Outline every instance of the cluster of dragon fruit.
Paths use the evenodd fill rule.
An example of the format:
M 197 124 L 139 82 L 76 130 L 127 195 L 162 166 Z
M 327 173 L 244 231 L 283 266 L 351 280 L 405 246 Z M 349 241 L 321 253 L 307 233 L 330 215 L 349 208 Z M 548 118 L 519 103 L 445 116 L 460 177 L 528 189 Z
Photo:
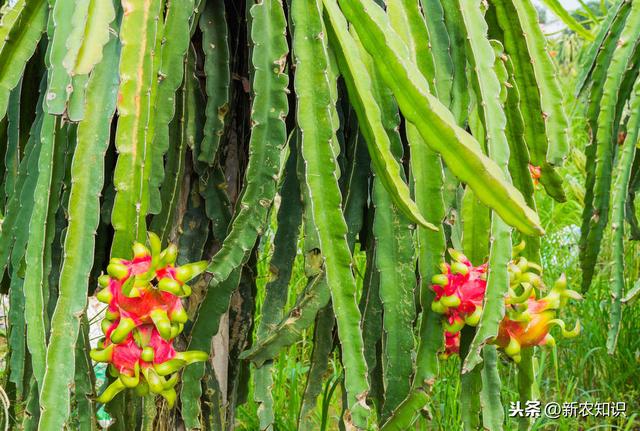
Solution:
M 498 334 L 492 342 L 518 364 L 521 359 L 521 349 L 535 346 L 554 345 L 555 341 L 549 331 L 555 326 L 559 327 L 564 338 L 576 337 L 580 331 L 579 320 L 572 330 L 567 330 L 564 321 L 556 317 L 558 311 L 571 299 L 582 299 L 578 292 L 568 289 L 565 275 L 558 278 L 551 289 L 546 288 L 542 278 L 542 267 L 517 254 L 525 248 L 523 243 L 514 248 L 515 256 L 508 266 L 509 284 L 508 294 L 505 299 L 505 315 L 499 326 Z M 432 287 L 435 293 L 432 310 L 443 315 L 445 347 L 441 357 L 445 358 L 459 353 L 461 332 L 464 325 L 477 326 L 481 318 L 489 268 L 486 263 L 476 267 L 459 251 L 450 248 L 451 264 L 441 263 L 441 273 L 434 276 L 432 280 Z M 547 296 L 538 297 L 545 291 Z
M 149 233 L 149 248 L 137 242 L 133 247 L 134 256 L 132 260 L 112 258 L 107 268 L 107 274 L 101 275 L 98 281 L 102 288 L 96 295 L 98 300 L 108 305 L 101 327 L 105 337 L 98 344 L 98 348 L 89 352 L 93 361 L 109 363 L 109 373 L 115 379 L 98 398 L 99 402 L 106 403 L 124 389 L 133 388 L 140 395 L 145 395 L 149 392 L 163 396 L 171 407 L 177 396 L 174 388 L 178 381 L 178 371 L 193 362 L 205 361 L 209 354 L 199 351 L 177 352 L 173 345 L 174 338 L 181 333 L 188 317 L 181 300 L 191 294 L 191 289 L 187 282 L 203 272 L 207 266 L 205 260 L 176 267 L 177 248 L 174 244 L 161 251 L 161 241 L 155 234 Z

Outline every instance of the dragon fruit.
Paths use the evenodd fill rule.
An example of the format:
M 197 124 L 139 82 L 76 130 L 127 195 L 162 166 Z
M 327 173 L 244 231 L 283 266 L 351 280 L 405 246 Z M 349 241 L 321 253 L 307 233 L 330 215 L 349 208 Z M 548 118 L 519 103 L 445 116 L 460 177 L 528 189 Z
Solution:
M 457 250 L 449 249 L 449 253 L 454 260 L 452 264 L 443 263 L 441 266 L 442 274 L 435 275 L 432 280 L 432 287 L 436 295 L 432 307 L 433 311 L 444 315 L 444 330 L 452 334 L 456 334 L 466 325 L 477 326 L 482 310 L 482 304 L 486 288 L 487 263 L 475 268 L 466 256 Z
M 528 261 L 523 257 L 515 258 L 524 248 L 524 242 L 514 247 L 514 259 L 508 266 L 510 285 L 505 300 L 506 314 L 500 324 L 498 335 L 492 342 L 504 351 L 514 362 L 519 362 L 521 349 L 538 345 L 553 344 L 555 340 L 549 332 L 553 326 L 559 326 L 564 337 L 573 337 L 579 335 L 580 327 L 579 321 L 572 330 L 567 330 L 563 321 L 556 318 L 556 311 L 566 304 L 569 298 L 580 299 L 580 295 L 576 292 L 568 289 L 564 275 L 559 278 L 546 297 L 537 299 L 538 292 L 546 290 L 541 276 L 542 268 L 538 265 Z M 465 325 L 477 326 L 480 320 L 487 283 L 488 263 L 475 267 L 463 253 L 450 248 L 449 253 L 453 260 L 451 264 L 441 263 L 442 273 L 434 276 L 431 283 L 436 296 L 432 304 L 432 311 L 443 315 L 445 347 L 441 357 L 446 358 L 459 352 L 460 332 Z
M 539 183 L 542 176 L 542 174 L 541 167 L 530 164 L 528 166 L 531 178 L 532 178 L 534 185 L 534 186 L 538 186 Z
M 97 299 L 108 305 L 101 327 L 105 336 L 90 353 L 94 361 L 108 363 L 111 374 L 115 379 L 98 398 L 99 402 L 106 403 L 125 388 L 134 388 L 138 394 L 144 395 L 150 392 L 163 396 L 171 407 L 177 396 L 174 388 L 178 381 L 178 370 L 194 362 L 205 361 L 209 354 L 199 351 L 175 352 L 173 341 L 182 331 L 188 317 L 180 299 L 190 295 L 191 289 L 186 283 L 204 271 L 207 265 L 206 260 L 176 267 L 177 248 L 173 244 L 161 251 L 161 241 L 154 233 L 149 233 L 150 250 L 140 242 L 133 245 L 134 256 L 132 260 L 112 258 L 107 268 L 107 274 L 102 275 L 98 281 L 102 288 L 96 295 Z
M 444 350 L 440 355 L 441 359 L 445 359 L 455 354 L 459 354 L 461 333 L 460 332 L 454 333 L 449 332 L 445 330 L 445 346 Z
M 549 331 L 554 326 L 560 327 L 563 338 L 571 338 L 577 336 L 580 332 L 579 319 L 572 330 L 567 330 L 564 320 L 556 318 L 556 311 L 563 307 L 569 299 L 581 299 L 580 293 L 567 289 L 566 277 L 562 275 L 555 283 L 553 287 L 545 297 L 537 299 L 537 290 L 525 287 L 524 293 L 518 297 L 510 295 L 507 299 L 506 315 L 500 323 L 498 336 L 493 342 L 505 351 L 504 352 L 516 362 L 521 362 L 521 348 L 545 345 L 555 345 L 555 340 Z

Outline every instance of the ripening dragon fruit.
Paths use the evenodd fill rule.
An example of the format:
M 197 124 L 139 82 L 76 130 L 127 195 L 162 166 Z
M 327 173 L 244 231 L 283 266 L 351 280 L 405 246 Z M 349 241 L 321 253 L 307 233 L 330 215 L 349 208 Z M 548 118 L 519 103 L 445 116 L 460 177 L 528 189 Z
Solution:
M 565 305 L 569 298 L 580 299 L 580 295 L 576 292 L 568 289 L 564 275 L 560 277 L 546 297 L 537 300 L 537 293 L 546 289 L 542 280 L 540 266 L 526 260 L 523 256 L 510 262 L 508 267 L 510 284 L 505 300 L 506 314 L 499 326 L 499 333 L 493 342 L 515 361 L 519 363 L 521 348 L 554 343 L 554 339 L 549 332 L 554 325 L 559 326 L 564 337 L 573 337 L 579 334 L 580 326 L 578 321 L 573 331 L 566 330 L 564 321 L 556 318 L 556 310 Z M 480 320 L 487 283 L 488 263 L 474 267 L 467 257 L 457 250 L 450 249 L 449 253 L 453 260 L 451 264 L 441 263 L 442 273 L 434 276 L 431 283 L 436 296 L 432 304 L 432 310 L 443 315 L 445 347 L 441 357 L 445 358 L 459 352 L 460 332 L 465 325 L 476 326 Z M 513 248 L 516 255 L 524 249 L 524 242 Z
M 455 354 L 459 354 L 461 334 L 460 332 L 452 333 L 445 330 L 445 346 L 444 351 L 440 354 L 440 358 L 445 359 Z
M 537 299 L 537 290 L 525 287 L 524 293 L 519 296 L 510 295 L 507 299 L 506 315 L 500 323 L 498 336 L 493 342 L 505 351 L 504 352 L 516 362 L 520 362 L 521 356 L 521 349 L 538 345 L 554 345 L 555 341 L 549 330 L 554 326 L 559 326 L 563 337 L 570 338 L 577 336 L 580 331 L 580 324 L 578 320 L 572 330 L 567 330 L 563 320 L 556 318 L 556 312 L 566 304 L 569 298 L 578 300 L 582 298 L 577 292 L 567 289 L 566 277 L 562 275 L 555 283 L 553 287 L 545 297 Z
M 539 183 L 542 176 L 541 166 L 536 166 L 532 164 L 529 164 L 528 166 L 531 178 L 532 178 L 534 186 L 538 186 Z
M 486 287 L 487 263 L 475 268 L 465 255 L 451 248 L 449 252 L 454 261 L 451 265 L 445 263 L 441 264 L 442 273 L 434 276 L 432 280 L 432 287 L 436 294 L 432 307 L 433 311 L 444 315 L 444 330 L 455 335 L 466 325 L 477 326 L 482 310 L 482 304 Z
M 191 289 L 186 283 L 205 270 L 207 263 L 203 261 L 175 267 L 177 249 L 174 244 L 161 251 L 161 241 L 154 233 L 149 233 L 150 251 L 145 245 L 138 243 L 133 245 L 134 256 L 132 260 L 113 258 L 107 268 L 107 273 L 98 279 L 102 288 L 96 295 L 98 299 L 108 305 L 102 327 L 105 337 L 91 353 L 92 360 L 109 363 L 112 376 L 116 378 L 99 397 L 97 401 L 106 403 L 125 388 L 133 388 L 142 396 L 149 392 L 162 395 L 172 407 L 177 396 L 174 388 L 178 380 L 178 371 L 185 366 L 208 358 L 208 354 L 200 351 L 176 352 L 173 346 L 173 340 L 182 330 L 188 317 L 180 298 L 190 296 Z

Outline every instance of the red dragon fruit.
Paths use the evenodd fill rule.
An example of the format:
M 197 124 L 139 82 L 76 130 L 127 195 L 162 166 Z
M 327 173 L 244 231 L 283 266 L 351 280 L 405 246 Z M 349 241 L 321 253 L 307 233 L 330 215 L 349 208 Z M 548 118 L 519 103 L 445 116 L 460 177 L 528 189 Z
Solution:
M 520 353 L 522 348 L 544 345 L 554 345 L 555 341 L 549 330 L 554 326 L 559 326 L 563 337 L 568 338 L 577 336 L 580 331 L 580 324 L 578 320 L 572 330 L 567 330 L 563 320 L 556 318 L 556 311 L 565 305 L 569 298 L 576 299 L 582 299 L 578 292 L 567 289 L 566 277 L 562 275 L 555 283 L 553 287 L 545 297 L 536 300 L 536 289 L 524 289 L 525 293 L 530 292 L 527 296 L 523 294 L 518 297 L 510 296 L 507 301 L 506 314 L 500 324 L 499 331 L 494 343 L 504 350 L 504 352 L 516 362 L 520 362 L 521 357 Z
M 533 181 L 534 185 L 534 186 L 538 186 L 540 179 L 542 175 L 541 167 L 530 164 L 529 164 L 528 168 L 529 168 L 530 175 Z
M 459 354 L 460 344 L 460 340 L 461 336 L 460 332 L 454 333 L 449 332 L 445 330 L 445 346 L 444 350 L 440 355 L 441 359 L 445 359 L 455 354 Z
M 540 266 L 526 260 L 523 256 L 510 262 L 508 267 L 510 284 L 505 300 L 506 314 L 499 327 L 499 333 L 493 342 L 515 361 L 520 362 L 520 348 L 554 343 L 554 338 L 548 333 L 555 324 L 560 327 L 564 337 L 578 336 L 580 326 L 578 321 L 573 330 L 567 331 L 562 320 L 555 318 L 557 310 L 567 303 L 568 298 L 580 299 L 579 293 L 566 289 L 566 278 L 562 275 L 546 297 L 537 300 L 537 292 L 546 289 L 542 280 Z M 445 339 L 445 349 L 440 357 L 446 358 L 459 352 L 460 332 L 465 325 L 476 326 L 480 320 L 485 292 L 488 267 L 486 263 L 475 268 L 467 257 L 457 250 L 450 249 L 449 253 L 453 260 L 451 264 L 441 263 L 442 273 L 434 276 L 431 283 L 436 296 L 432 304 L 432 310 L 443 315 L 443 323 Z M 524 249 L 524 242 L 514 247 L 515 256 Z
M 174 387 L 178 380 L 177 370 L 194 362 L 207 360 L 208 354 L 200 351 L 176 352 L 173 346 L 173 339 L 180 334 L 187 319 L 187 315 L 180 298 L 190 296 L 191 289 L 186 283 L 206 269 L 206 261 L 174 267 L 178 249 L 173 244 L 161 251 L 160 239 L 154 234 L 149 233 L 150 250 L 139 242 L 133 246 L 134 258 L 130 260 L 115 258 L 111 260 L 107 270 L 108 275 L 103 275 L 98 279 L 102 288 L 96 295 L 98 299 L 108 305 L 102 327 L 105 337 L 91 353 L 92 360 L 109 363 L 112 376 L 116 378 L 99 397 L 97 401 L 106 403 L 125 388 L 133 388 L 141 395 L 151 392 L 162 395 L 172 407 L 176 397 Z
M 477 326 L 482 310 L 482 304 L 486 288 L 487 263 L 475 268 L 464 254 L 454 249 L 449 249 L 449 253 L 454 260 L 452 264 L 443 263 L 441 267 L 442 273 L 434 276 L 432 280 L 432 287 L 436 295 L 435 299 L 432 304 L 433 311 L 444 315 L 444 330 L 452 335 L 458 333 L 466 325 Z

